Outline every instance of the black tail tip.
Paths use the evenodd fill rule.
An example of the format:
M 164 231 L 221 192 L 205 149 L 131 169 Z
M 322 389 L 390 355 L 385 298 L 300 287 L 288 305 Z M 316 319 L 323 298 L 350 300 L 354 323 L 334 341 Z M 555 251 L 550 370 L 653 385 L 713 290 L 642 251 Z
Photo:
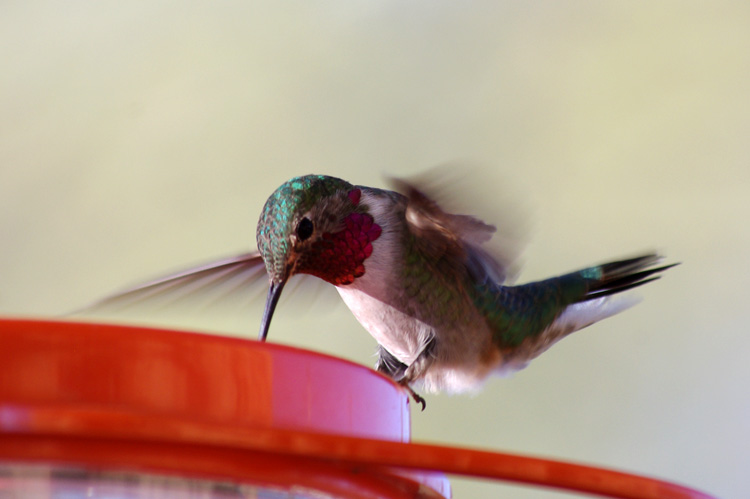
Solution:
M 681 264 L 680 262 L 655 267 L 653 266 L 663 261 L 664 257 L 657 254 L 650 254 L 637 257 L 608 263 L 600 266 L 601 276 L 589 289 L 584 300 L 593 299 L 626 291 L 661 278 L 660 274 L 668 269 Z

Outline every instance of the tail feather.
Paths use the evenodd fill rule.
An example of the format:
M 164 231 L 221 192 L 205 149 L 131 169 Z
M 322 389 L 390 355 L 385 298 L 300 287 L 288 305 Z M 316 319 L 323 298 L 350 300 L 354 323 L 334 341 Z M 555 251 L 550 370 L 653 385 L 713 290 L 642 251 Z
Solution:
M 542 281 L 509 287 L 499 287 L 484 306 L 487 319 L 495 331 L 494 336 L 496 344 L 505 349 L 520 349 L 518 355 L 526 359 L 533 358 L 565 335 L 618 313 L 636 303 L 635 297 L 619 297 L 615 300 L 611 296 L 658 279 L 658 274 L 677 264 L 657 266 L 663 258 L 655 253 L 639 257 L 602 264 Z
M 548 343 L 534 354 L 537 355 L 559 338 L 623 311 L 639 301 L 635 296 L 613 298 L 609 296 L 626 291 L 658 279 L 660 273 L 678 264 L 672 264 L 655 267 L 662 259 L 660 255 L 650 254 L 640 257 L 608 263 L 567 275 L 560 278 L 574 282 L 583 278 L 586 290 L 565 307 L 560 315 L 548 326 L 543 335 L 549 338 Z
M 653 268 L 649 268 L 661 261 L 662 257 L 655 254 L 651 254 L 635 258 L 613 262 L 590 268 L 580 272 L 587 277 L 596 272 L 596 277 L 591 280 L 587 292 L 577 302 L 586 301 L 618 293 L 629 290 L 660 278 L 657 274 L 677 265 L 677 263 Z

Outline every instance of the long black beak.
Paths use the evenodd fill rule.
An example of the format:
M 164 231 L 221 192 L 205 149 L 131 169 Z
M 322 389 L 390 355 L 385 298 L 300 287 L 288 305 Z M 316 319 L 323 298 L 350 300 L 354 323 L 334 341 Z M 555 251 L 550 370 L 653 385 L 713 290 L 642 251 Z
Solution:
M 268 293 L 264 313 L 262 319 L 258 340 L 261 341 L 265 341 L 273 314 L 286 281 L 285 280 L 279 283 L 271 282 Z

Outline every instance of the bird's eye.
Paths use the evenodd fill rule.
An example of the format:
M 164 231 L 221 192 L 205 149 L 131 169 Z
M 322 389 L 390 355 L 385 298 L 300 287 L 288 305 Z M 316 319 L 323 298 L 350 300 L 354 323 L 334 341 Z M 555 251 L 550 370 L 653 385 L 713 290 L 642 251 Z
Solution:
M 311 220 L 306 217 L 299 221 L 296 231 L 299 240 L 303 241 L 307 239 L 312 235 L 313 231 L 313 224 Z

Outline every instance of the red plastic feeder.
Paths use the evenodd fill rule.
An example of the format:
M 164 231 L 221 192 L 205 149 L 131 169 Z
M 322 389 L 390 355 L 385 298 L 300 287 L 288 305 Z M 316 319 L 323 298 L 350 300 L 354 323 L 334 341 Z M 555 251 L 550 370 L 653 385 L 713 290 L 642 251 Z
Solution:
M 388 379 L 364 367 L 324 355 L 279 345 L 190 333 L 89 323 L 0 320 L 0 497 L 151 497 L 155 495 L 194 497 L 262 497 L 433 498 L 450 497 L 450 486 L 442 472 L 511 481 L 623 498 L 710 498 L 705 494 L 670 483 L 603 469 L 500 453 L 409 443 L 409 396 Z

